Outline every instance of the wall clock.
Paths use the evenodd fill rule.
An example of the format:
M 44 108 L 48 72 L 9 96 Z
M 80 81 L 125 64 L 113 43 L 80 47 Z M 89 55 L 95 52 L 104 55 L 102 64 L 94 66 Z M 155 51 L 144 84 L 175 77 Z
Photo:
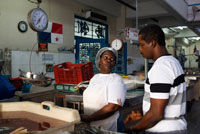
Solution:
M 41 32 L 45 30 L 47 28 L 48 24 L 48 17 L 44 10 L 43 10 L 40 8 L 35 8 L 31 10 L 30 10 L 28 14 L 28 23 L 32 29 L 33 30 L 37 32 Z
M 26 22 L 24 21 L 20 21 L 18 24 L 18 30 L 21 32 L 26 32 L 28 30 L 28 26 Z
M 111 41 L 111 48 L 113 48 L 118 51 L 122 49 L 123 45 L 123 44 L 122 40 L 121 40 L 117 38 L 115 38 L 115 39 Z

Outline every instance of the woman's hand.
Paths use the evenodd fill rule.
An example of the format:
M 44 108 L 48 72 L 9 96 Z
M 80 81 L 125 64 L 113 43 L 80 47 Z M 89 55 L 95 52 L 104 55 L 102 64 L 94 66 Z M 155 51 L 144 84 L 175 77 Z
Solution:
M 84 114 L 81 114 L 80 117 L 82 122 L 90 123 L 89 116 Z

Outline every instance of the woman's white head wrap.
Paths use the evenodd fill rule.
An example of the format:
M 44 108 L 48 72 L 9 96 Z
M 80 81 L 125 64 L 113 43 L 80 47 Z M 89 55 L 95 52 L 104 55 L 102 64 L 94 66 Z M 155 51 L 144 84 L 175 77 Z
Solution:
M 102 48 L 97 52 L 95 60 L 96 67 L 99 71 L 100 68 L 99 67 L 100 58 L 102 54 L 106 51 L 110 51 L 113 52 L 114 56 L 115 54 L 116 60 L 117 62 L 117 57 L 118 55 L 116 50 L 112 48 L 108 47 L 104 47 Z

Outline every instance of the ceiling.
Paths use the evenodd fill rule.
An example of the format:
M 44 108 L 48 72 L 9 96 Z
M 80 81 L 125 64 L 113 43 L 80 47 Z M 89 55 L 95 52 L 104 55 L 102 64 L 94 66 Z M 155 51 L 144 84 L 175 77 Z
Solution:
M 200 36 L 200 28 L 197 27 L 200 23 L 200 12 L 199 14 L 200 8 L 200 0 L 176 0 L 175 2 L 171 0 L 117 0 L 75 0 L 77 1 L 99 10 L 107 13 L 114 16 L 120 16 L 120 6 L 122 5 L 126 6 L 126 19 L 131 20 L 135 25 L 136 23 L 136 16 L 139 16 L 138 17 L 138 22 L 139 26 L 142 25 L 149 23 L 155 23 L 159 24 L 162 28 L 166 28 L 169 30 L 164 30 L 168 37 L 183 38 L 187 38 L 191 37 Z M 173 27 L 178 27 L 176 26 L 188 26 L 185 28 L 175 28 Z M 188 18 L 188 14 L 192 14 L 190 18 Z M 137 15 L 136 14 L 136 8 L 139 14 Z M 138 8 L 137 8 L 136 7 L 136 3 L 137 1 Z

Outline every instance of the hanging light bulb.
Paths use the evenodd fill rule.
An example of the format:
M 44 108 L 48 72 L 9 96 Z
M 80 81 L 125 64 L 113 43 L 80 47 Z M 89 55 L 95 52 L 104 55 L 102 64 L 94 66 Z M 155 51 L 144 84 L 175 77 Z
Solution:
M 26 75 L 27 78 L 31 78 L 31 72 L 27 72 Z

